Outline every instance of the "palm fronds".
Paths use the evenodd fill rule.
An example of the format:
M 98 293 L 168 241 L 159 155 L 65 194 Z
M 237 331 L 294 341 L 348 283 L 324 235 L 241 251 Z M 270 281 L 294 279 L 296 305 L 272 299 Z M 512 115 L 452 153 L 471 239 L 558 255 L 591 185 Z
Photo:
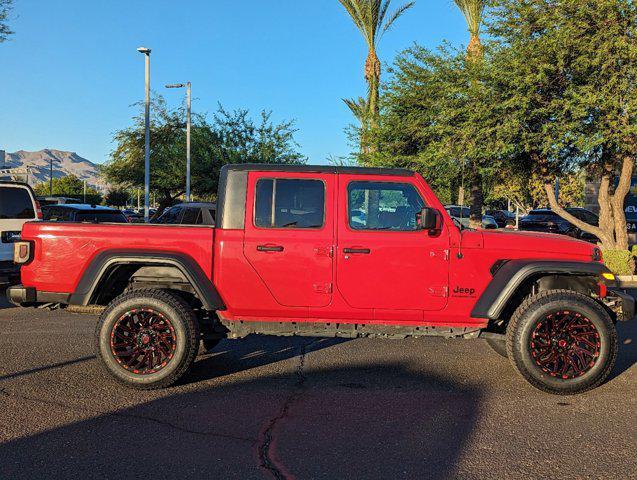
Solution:
M 456 4 L 463 14 L 466 20 L 469 31 L 473 38 L 479 35 L 481 26 L 482 25 L 483 15 L 486 5 L 486 0 L 454 0 Z
M 379 39 L 403 13 L 414 5 L 416 1 L 411 1 L 403 5 L 396 10 L 391 15 L 387 16 L 391 2 L 391 0 L 339 0 L 348 13 L 363 36 L 369 48 L 375 48 Z

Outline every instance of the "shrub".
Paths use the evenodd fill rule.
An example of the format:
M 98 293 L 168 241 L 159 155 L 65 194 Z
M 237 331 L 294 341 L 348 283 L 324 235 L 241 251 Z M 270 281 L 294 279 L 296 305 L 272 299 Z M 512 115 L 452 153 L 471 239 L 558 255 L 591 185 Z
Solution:
M 632 251 L 624 250 L 603 250 L 603 258 L 606 265 L 615 275 L 633 275 L 635 267 L 635 255 L 637 254 L 637 250 L 634 246 Z

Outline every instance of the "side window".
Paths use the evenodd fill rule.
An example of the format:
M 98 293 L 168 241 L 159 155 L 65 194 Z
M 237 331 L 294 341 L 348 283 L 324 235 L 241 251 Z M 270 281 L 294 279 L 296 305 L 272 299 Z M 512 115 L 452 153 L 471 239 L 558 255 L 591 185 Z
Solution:
M 350 228 L 357 230 L 378 230 L 411 231 L 417 230 L 416 215 L 421 211 L 425 204 L 413 185 L 402 183 L 380 182 L 351 182 L 348 187 L 348 218 Z
M 184 212 L 180 224 L 195 225 L 197 224 L 197 218 L 200 213 L 200 208 L 183 208 Z
M 158 219 L 158 223 L 165 224 L 173 224 L 177 223 L 181 212 L 181 207 L 171 207 Z
M 254 219 L 255 226 L 262 228 L 319 228 L 324 225 L 325 205 L 325 184 L 319 180 L 289 179 L 263 179 L 258 180 L 256 185 Z

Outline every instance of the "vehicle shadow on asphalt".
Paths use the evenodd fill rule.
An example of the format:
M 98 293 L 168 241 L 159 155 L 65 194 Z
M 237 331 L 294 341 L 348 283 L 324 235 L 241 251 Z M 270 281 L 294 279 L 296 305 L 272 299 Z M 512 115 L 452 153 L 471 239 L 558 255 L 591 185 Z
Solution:
M 637 364 L 637 317 L 630 321 L 617 323 L 618 341 L 618 355 L 616 365 L 609 379 L 609 381 L 619 376 Z
M 12 308 L 15 308 L 15 306 L 11 304 L 6 300 L 4 290 L 1 286 L 0 289 L 0 310 Z
M 314 478 L 337 479 L 353 478 L 376 479 L 418 478 L 443 479 L 453 477 L 455 465 L 476 424 L 482 401 L 481 390 L 452 382 L 432 374 L 412 371 L 402 364 L 373 364 L 362 367 L 303 369 L 303 354 L 295 373 L 238 380 L 219 387 L 187 392 L 176 389 L 172 395 L 16 440 L 0 445 L 0 478 L 24 479 L 43 478 L 180 478 Z M 138 392 L 125 391 L 133 399 Z
M 222 340 L 219 345 L 210 352 L 202 353 L 195 362 L 189 374 L 182 379 L 181 384 L 195 383 L 236 373 L 299 356 L 299 346 L 304 345 L 306 354 L 334 346 L 352 340 L 336 338 L 284 337 L 257 335 L 251 335 L 239 340 Z

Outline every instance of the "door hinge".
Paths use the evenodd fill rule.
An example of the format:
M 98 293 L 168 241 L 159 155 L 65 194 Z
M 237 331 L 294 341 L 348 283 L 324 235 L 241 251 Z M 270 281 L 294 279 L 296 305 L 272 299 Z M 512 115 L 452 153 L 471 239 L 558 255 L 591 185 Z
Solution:
M 333 257 L 334 253 L 334 248 L 333 246 L 329 246 L 327 247 L 315 247 L 314 250 L 316 255 L 319 256 L 325 256 L 331 258 Z
M 332 292 L 332 283 L 323 283 L 319 284 L 314 284 L 313 287 L 315 293 L 324 294 L 331 294 Z
M 434 286 L 428 288 L 428 292 L 431 296 L 447 298 L 449 294 L 449 291 L 448 286 Z

